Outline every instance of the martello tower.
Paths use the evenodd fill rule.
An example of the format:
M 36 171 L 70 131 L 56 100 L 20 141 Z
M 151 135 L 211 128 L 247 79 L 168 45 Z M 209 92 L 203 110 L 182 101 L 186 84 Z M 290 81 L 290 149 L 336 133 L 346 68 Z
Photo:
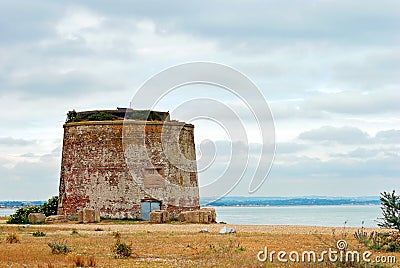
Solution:
M 194 125 L 172 120 L 167 112 L 139 111 L 128 109 L 113 110 L 92 111 L 84 112 L 70 112 L 67 121 L 64 125 L 64 133 L 60 182 L 59 191 L 59 205 L 58 214 L 74 217 L 79 209 L 88 208 L 99 209 L 101 217 L 116 218 L 147 219 L 151 210 L 158 209 L 168 210 L 172 217 L 183 211 L 199 209 L 199 196 L 194 137 Z

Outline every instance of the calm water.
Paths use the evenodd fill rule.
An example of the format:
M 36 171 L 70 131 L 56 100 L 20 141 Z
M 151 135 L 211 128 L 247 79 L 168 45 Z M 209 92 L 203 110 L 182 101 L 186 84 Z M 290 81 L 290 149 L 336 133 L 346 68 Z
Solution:
M 8 209 L 0 208 L 0 216 L 8 216 L 12 214 L 17 210 L 15 209 Z
M 333 205 L 331 206 L 309 206 L 255 207 L 216 207 L 217 217 L 217 221 L 222 221 L 233 224 L 251 224 L 284 225 L 328 226 L 343 226 L 345 221 L 347 221 L 346 226 L 353 227 L 361 227 L 362 221 L 364 221 L 364 227 L 377 227 L 376 219 L 381 216 L 381 210 L 379 205 Z
M 361 222 L 364 221 L 364 227 L 377 227 L 376 221 L 378 217 L 381 217 L 380 205 L 341 205 L 335 206 L 285 206 L 279 207 L 275 206 L 267 207 L 216 207 L 217 215 L 217 221 L 223 221 L 232 224 L 243 224 L 294 225 L 319 226 L 343 226 L 344 222 L 347 221 L 346 226 L 353 227 L 361 227 Z M 0 209 L 0 216 L 5 216 L 13 214 L 16 210 L 12 209 Z

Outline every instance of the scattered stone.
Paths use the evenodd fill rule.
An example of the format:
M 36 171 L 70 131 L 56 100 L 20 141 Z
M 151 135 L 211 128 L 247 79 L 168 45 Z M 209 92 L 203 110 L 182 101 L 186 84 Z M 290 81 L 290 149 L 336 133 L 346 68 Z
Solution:
M 44 223 L 46 218 L 45 214 L 41 213 L 31 213 L 28 215 L 28 219 L 29 223 L 33 224 L 40 223 Z
M 68 221 L 66 216 L 62 215 L 55 215 L 51 216 L 48 216 L 45 221 L 47 223 L 63 223 Z
M 185 221 L 189 223 L 199 223 L 199 211 L 197 210 L 193 211 L 187 211 L 185 215 Z
M 232 233 L 236 233 L 236 230 L 232 228 L 229 228 L 225 226 L 224 227 L 220 229 L 219 234 L 225 234 Z
M 201 228 L 200 233 L 208 233 L 208 229 L 206 228 L 202 229 Z
M 192 211 L 187 211 L 183 212 L 178 215 L 178 220 L 184 222 L 182 221 L 189 223 L 204 223 L 206 224 L 211 223 L 215 223 L 216 221 L 216 213 L 214 208 L 201 208 L 203 209 Z
M 100 222 L 100 213 L 98 209 L 96 209 L 84 208 L 83 210 L 79 210 L 78 213 L 78 222 L 81 223 L 87 224 L 88 223 Z
M 27 224 L 22 227 L 24 228 L 29 228 L 30 226 L 30 224 Z
M 210 223 L 216 223 L 216 213 L 215 208 L 212 208 L 207 207 L 199 209 L 202 211 L 207 211 L 211 214 L 211 218 L 209 220 Z
M 186 215 L 186 212 L 182 212 L 178 215 L 178 219 L 180 222 L 184 222 L 186 218 L 185 213 Z
M 168 221 L 169 219 L 169 215 L 168 211 L 164 210 L 154 210 L 150 212 L 150 223 L 164 223 Z

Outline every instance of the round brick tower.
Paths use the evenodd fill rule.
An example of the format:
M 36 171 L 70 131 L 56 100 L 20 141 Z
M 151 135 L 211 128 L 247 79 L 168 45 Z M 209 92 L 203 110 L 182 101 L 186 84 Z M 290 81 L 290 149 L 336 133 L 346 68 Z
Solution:
M 77 113 L 74 119 L 64 125 L 64 133 L 61 172 L 59 191 L 59 205 L 58 214 L 75 217 L 78 210 L 85 208 L 92 208 L 100 210 L 100 216 L 107 218 L 147 219 L 150 211 L 156 209 L 167 209 L 173 217 L 183 211 L 199 209 L 199 196 L 194 137 L 194 126 L 183 122 L 169 121 L 169 114 L 159 112 L 159 116 L 150 120 L 124 119 L 119 111 L 92 111 L 88 112 Z M 92 114 L 101 115 L 99 120 Z M 109 118 L 103 114 L 110 114 Z

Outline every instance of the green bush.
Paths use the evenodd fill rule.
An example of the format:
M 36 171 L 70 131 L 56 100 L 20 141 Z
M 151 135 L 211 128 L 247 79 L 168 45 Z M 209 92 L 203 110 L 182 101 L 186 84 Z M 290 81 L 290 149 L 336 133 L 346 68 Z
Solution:
M 74 230 L 72 230 L 71 235 L 79 235 L 78 231 Z
M 11 215 L 7 221 L 8 224 L 25 224 L 29 222 L 28 219 L 28 215 L 31 213 L 41 213 L 40 207 L 35 206 L 31 206 L 33 207 L 20 208 L 12 215 Z
M 72 249 L 68 247 L 65 243 L 60 243 L 55 242 L 51 243 L 48 243 L 48 245 L 51 249 L 51 253 L 54 254 L 66 254 L 72 251 Z
M 129 258 L 132 254 L 132 248 L 131 244 L 127 244 L 119 241 L 118 239 L 117 241 L 114 245 L 113 250 L 114 253 L 116 258 Z
M 381 251 L 392 252 L 396 252 L 400 251 L 400 232 L 380 233 L 374 231 L 370 233 L 366 232 L 363 227 L 361 230 L 357 230 L 354 234 L 354 236 L 359 243 L 363 245 L 370 250 Z
M 58 196 L 55 196 L 51 198 L 40 207 L 41 208 L 41 212 L 47 216 L 56 215 L 57 215 L 58 205 Z
M 394 189 L 392 193 L 386 192 L 381 193 L 381 198 L 380 196 L 381 203 L 381 207 L 383 215 L 383 218 L 381 218 L 381 222 L 377 225 L 384 228 L 388 228 L 395 229 L 400 232 L 400 195 L 396 195 Z
M 104 112 L 99 112 L 94 114 L 93 114 L 88 117 L 87 120 L 90 121 L 97 121 L 112 120 L 117 118 L 117 117 L 111 114 Z
M 113 245 L 112 250 L 115 255 L 116 258 L 129 258 L 133 254 L 132 249 L 132 244 L 128 244 L 123 242 L 121 242 L 121 234 L 117 231 L 118 232 L 113 232 L 112 234 L 116 240 L 115 244 Z M 138 255 L 136 254 L 135 254 L 136 256 Z
M 43 232 L 41 231 L 40 231 L 36 231 L 31 234 L 35 237 L 43 237 L 47 235 Z
M 58 197 L 56 196 L 51 198 L 41 206 L 33 206 L 24 208 L 20 208 L 12 215 L 11 215 L 7 221 L 8 224 L 24 224 L 29 223 L 28 219 L 28 215 L 31 213 L 42 213 L 46 215 L 46 216 L 55 215 L 57 214 L 58 202 Z

